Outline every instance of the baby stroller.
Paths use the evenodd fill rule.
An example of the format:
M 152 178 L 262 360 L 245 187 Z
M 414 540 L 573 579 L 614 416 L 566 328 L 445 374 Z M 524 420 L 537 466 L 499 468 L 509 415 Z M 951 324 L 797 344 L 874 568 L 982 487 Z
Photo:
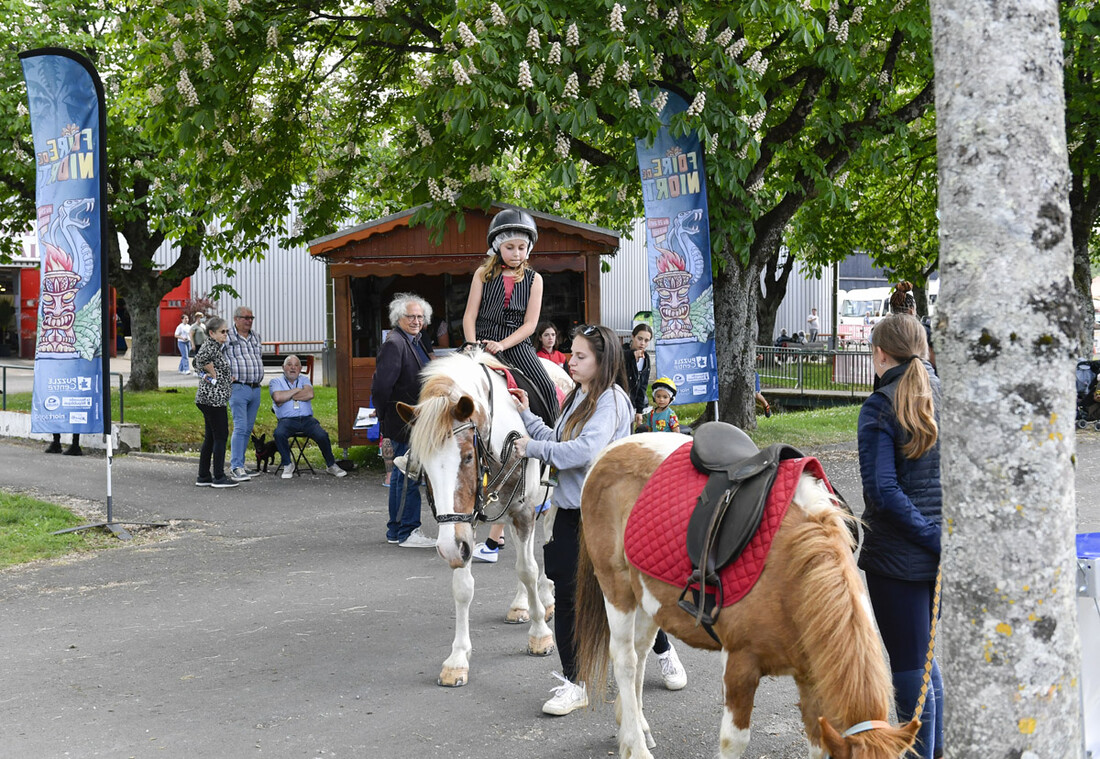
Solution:
M 1078 429 L 1085 429 L 1091 426 L 1100 431 L 1100 399 L 1096 398 L 1097 385 L 1100 374 L 1100 360 L 1079 360 L 1076 366 L 1076 425 Z

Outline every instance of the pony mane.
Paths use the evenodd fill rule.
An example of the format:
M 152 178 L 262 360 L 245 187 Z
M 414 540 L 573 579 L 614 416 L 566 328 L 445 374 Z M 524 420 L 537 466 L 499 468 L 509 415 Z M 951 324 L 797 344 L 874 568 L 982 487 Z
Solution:
M 480 366 L 485 365 L 491 369 L 501 369 L 505 366 L 492 355 L 480 349 L 474 349 L 469 352 L 456 352 L 429 362 L 420 374 L 422 384 L 418 400 L 416 422 L 411 428 L 410 447 L 421 460 L 439 451 L 451 434 L 454 419 L 450 411 L 464 394 L 474 399 L 477 422 L 489 414 L 488 399 L 484 394 L 484 373 Z
M 794 586 L 801 588 L 795 613 L 801 633 L 800 644 L 809 666 L 809 677 L 829 718 L 842 729 L 865 719 L 885 719 L 893 699 L 893 687 L 864 586 L 853 558 L 853 539 L 845 523 L 852 518 L 838 507 L 833 496 L 819 480 L 804 474 L 794 498 L 805 515 L 806 521 L 796 526 L 791 537 L 788 570 Z M 868 746 L 875 741 L 870 730 L 866 735 Z

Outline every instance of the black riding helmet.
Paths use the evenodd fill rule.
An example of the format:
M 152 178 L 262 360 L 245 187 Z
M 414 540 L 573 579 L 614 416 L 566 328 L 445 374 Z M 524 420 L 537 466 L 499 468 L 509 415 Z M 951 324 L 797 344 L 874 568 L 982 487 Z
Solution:
M 506 208 L 495 215 L 490 222 L 487 237 L 487 245 L 494 250 L 493 242 L 499 235 L 509 232 L 522 232 L 530 237 L 530 247 L 533 248 L 538 238 L 537 227 L 531 215 L 524 211 L 519 209 Z

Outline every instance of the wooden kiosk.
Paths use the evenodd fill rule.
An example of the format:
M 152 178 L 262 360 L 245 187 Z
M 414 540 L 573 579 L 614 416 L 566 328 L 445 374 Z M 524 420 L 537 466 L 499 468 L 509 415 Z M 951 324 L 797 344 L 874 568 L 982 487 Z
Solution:
M 376 357 L 389 324 L 388 307 L 395 294 L 412 291 L 433 305 L 432 324 L 424 326 L 435 345 L 445 348 L 462 344 L 462 320 L 472 275 L 486 257 L 486 237 L 490 220 L 500 209 L 514 207 L 495 203 L 488 214 L 480 210 L 465 211 L 465 229 L 460 233 L 456 219 L 449 220 L 440 244 L 432 243 L 427 226 L 410 227 L 409 222 L 417 207 L 311 241 L 310 255 L 325 259 L 334 285 L 334 318 L 339 426 L 338 442 L 341 447 L 368 444 L 366 430 L 352 429 L 358 409 L 369 405 Z M 613 255 L 619 247 L 619 234 L 595 226 L 528 210 L 538 224 L 539 238 L 530 261 L 545 280 L 541 319 L 553 321 L 565 335 L 576 325 L 600 320 L 600 255 Z

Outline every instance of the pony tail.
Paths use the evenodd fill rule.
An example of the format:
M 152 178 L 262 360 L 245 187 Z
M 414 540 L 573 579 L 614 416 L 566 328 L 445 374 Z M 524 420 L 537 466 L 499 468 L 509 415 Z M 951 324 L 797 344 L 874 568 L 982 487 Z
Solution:
M 583 520 L 579 536 L 579 546 L 575 593 L 574 639 L 577 646 L 578 680 L 584 682 L 588 691 L 593 697 L 591 703 L 602 703 L 607 691 L 607 678 L 610 661 L 610 630 L 603 596 L 585 540 Z
M 912 357 L 906 370 L 900 379 L 895 399 L 895 412 L 901 427 L 909 434 L 909 439 L 902 447 L 903 454 L 910 459 L 918 459 L 934 446 L 938 437 L 938 428 L 935 418 L 931 383 L 927 371 L 918 357 Z

